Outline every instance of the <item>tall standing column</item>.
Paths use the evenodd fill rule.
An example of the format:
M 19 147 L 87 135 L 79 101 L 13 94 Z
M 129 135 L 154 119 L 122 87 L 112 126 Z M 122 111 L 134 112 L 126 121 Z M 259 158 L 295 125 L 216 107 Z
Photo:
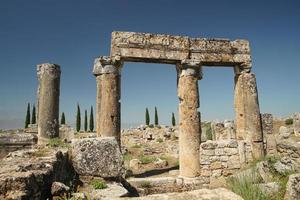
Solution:
M 121 61 L 118 59 L 120 58 L 103 56 L 96 59 L 93 72 L 96 77 L 97 85 L 97 90 L 96 113 L 96 130 L 99 137 L 109 137 L 114 136 L 120 145 L 120 77 Z
M 60 77 L 61 71 L 59 65 L 47 63 L 37 65 L 37 73 L 39 82 L 38 91 L 38 143 L 41 144 L 46 143 L 49 138 L 59 137 L 59 106 L 60 84 Z
M 246 140 L 251 143 L 252 149 L 253 158 L 256 159 L 260 158 L 264 156 L 263 139 L 261 119 L 258 98 L 256 79 L 254 74 L 246 71 L 246 72 L 237 73 L 235 77 L 235 101 L 236 123 L 236 132 L 238 140 Z
M 199 154 L 201 133 L 200 118 L 198 111 L 199 104 L 198 85 L 198 80 L 200 77 L 200 65 L 193 63 L 187 63 L 186 62 L 178 66 L 178 86 L 179 108 L 179 160 L 180 176 L 187 177 L 196 177 L 200 175 L 200 163 Z

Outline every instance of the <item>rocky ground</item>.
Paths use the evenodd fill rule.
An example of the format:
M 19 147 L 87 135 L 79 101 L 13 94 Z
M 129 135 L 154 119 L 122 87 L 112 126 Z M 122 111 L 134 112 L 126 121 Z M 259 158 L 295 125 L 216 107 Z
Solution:
M 34 127 L 26 130 L 10 131 L 1 131 L 0 136 L 1 145 L 10 149 L 2 148 L 2 161 L 0 165 L 0 199 L 44 199 L 49 196 L 57 196 L 53 199 L 130 199 L 134 199 L 134 196 L 144 196 L 137 199 L 243 199 L 228 190 L 233 191 L 241 196 L 245 195 L 239 186 L 249 184 L 256 191 L 258 187 L 262 194 L 258 193 L 256 199 L 268 199 L 273 200 L 286 199 L 295 200 L 300 199 L 300 137 L 293 124 L 286 119 L 273 119 L 273 133 L 276 140 L 277 155 L 267 155 L 263 160 L 255 160 L 247 165 L 235 171 L 232 176 L 226 176 L 225 181 L 218 185 L 208 184 L 202 177 L 191 180 L 183 179 L 178 177 L 178 128 L 165 126 L 146 126 L 142 125 L 136 128 L 122 130 L 122 147 L 120 152 L 116 151 L 117 143 L 106 139 L 98 141 L 95 133 L 76 133 L 68 126 L 61 127 L 60 135 L 64 139 L 50 141 L 46 147 L 40 147 L 36 145 L 36 132 Z M 232 137 L 233 126 L 231 121 L 227 121 L 223 124 L 206 122 L 202 124 L 202 142 L 214 138 L 215 131 L 219 131 L 219 137 Z M 105 165 L 114 161 L 112 166 Z M 218 187 L 214 190 L 204 189 Z M 109 176 L 113 174 L 114 178 Z

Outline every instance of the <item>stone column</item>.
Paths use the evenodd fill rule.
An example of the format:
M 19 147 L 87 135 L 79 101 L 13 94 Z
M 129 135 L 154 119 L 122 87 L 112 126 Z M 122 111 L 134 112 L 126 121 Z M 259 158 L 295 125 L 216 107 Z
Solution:
M 235 80 L 235 96 L 234 101 L 235 99 L 236 125 L 236 136 L 238 140 L 245 140 L 250 142 L 252 149 L 253 158 L 256 159 L 264 156 L 263 139 L 261 120 L 256 82 L 256 79 L 254 74 L 248 71 L 243 71 L 240 73 L 236 73 Z
M 196 63 L 183 61 L 180 65 L 177 66 L 178 74 L 178 86 L 179 108 L 179 158 L 180 176 L 185 177 L 196 177 L 200 175 L 200 163 L 199 154 L 201 133 L 200 118 L 198 111 L 199 104 L 198 85 L 198 81 L 201 77 L 200 63 Z
M 273 133 L 273 118 L 272 114 L 264 113 L 265 114 L 261 114 L 262 124 L 263 135 L 265 146 L 266 151 L 267 155 L 271 155 L 276 156 L 277 154 L 277 145 L 275 137 Z
M 95 60 L 93 72 L 96 77 L 97 85 L 96 115 L 96 129 L 98 137 L 115 137 L 120 145 L 120 76 L 121 62 L 119 57 L 113 57 L 104 56 L 98 58 Z
M 59 106 L 60 84 L 60 77 L 61 71 L 59 65 L 47 63 L 37 65 L 37 74 L 39 82 L 38 91 L 38 143 L 43 144 L 47 142 L 49 138 L 59 137 Z

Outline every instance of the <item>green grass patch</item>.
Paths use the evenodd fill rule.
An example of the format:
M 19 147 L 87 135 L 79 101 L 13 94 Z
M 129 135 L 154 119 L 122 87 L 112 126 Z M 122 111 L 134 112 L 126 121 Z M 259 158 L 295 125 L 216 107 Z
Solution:
M 100 180 L 95 179 L 91 181 L 90 184 L 94 189 L 104 189 L 108 187 L 106 183 Z
M 259 187 L 258 185 L 254 183 L 255 178 L 253 177 L 256 175 L 252 174 L 254 175 L 242 175 L 238 177 L 232 177 L 228 178 L 227 183 L 227 185 L 231 191 L 232 190 L 235 193 L 239 195 L 245 200 L 269 200 L 269 197 L 265 194 L 263 192 Z
M 139 155 L 139 160 L 140 160 L 142 164 L 147 164 L 152 163 L 157 159 L 154 157 L 142 155 L 140 157 Z
M 130 147 L 134 148 L 141 148 L 141 145 L 137 144 L 135 144 Z
M 128 161 L 132 160 L 133 156 L 127 153 L 123 155 L 123 159 L 124 161 Z
M 59 138 L 52 138 L 48 141 L 47 146 L 52 147 L 62 147 L 67 148 L 70 146 L 64 142 Z

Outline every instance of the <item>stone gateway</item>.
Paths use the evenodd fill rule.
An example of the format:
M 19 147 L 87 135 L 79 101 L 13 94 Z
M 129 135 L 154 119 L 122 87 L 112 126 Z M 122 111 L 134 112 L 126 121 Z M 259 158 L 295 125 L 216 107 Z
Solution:
M 246 40 L 210 39 L 200 38 L 193 38 L 178 36 L 145 33 L 125 32 L 113 32 L 112 35 L 110 56 L 102 56 L 95 59 L 93 73 L 96 77 L 97 85 L 97 101 L 96 110 L 97 135 L 100 137 L 115 137 L 120 144 L 120 111 L 121 107 L 120 102 L 120 82 L 122 65 L 127 61 L 140 62 L 165 63 L 176 65 L 179 103 L 179 145 L 180 175 L 184 177 L 197 177 L 201 174 L 199 155 L 200 148 L 201 130 L 200 126 L 201 122 L 198 112 L 199 104 L 198 80 L 202 79 L 202 66 L 229 66 L 233 67 L 235 74 L 235 91 L 236 135 L 237 139 L 247 141 L 252 146 L 252 158 L 258 158 L 264 155 L 263 144 L 263 139 L 261 119 L 255 75 L 251 71 L 251 58 L 249 42 Z

